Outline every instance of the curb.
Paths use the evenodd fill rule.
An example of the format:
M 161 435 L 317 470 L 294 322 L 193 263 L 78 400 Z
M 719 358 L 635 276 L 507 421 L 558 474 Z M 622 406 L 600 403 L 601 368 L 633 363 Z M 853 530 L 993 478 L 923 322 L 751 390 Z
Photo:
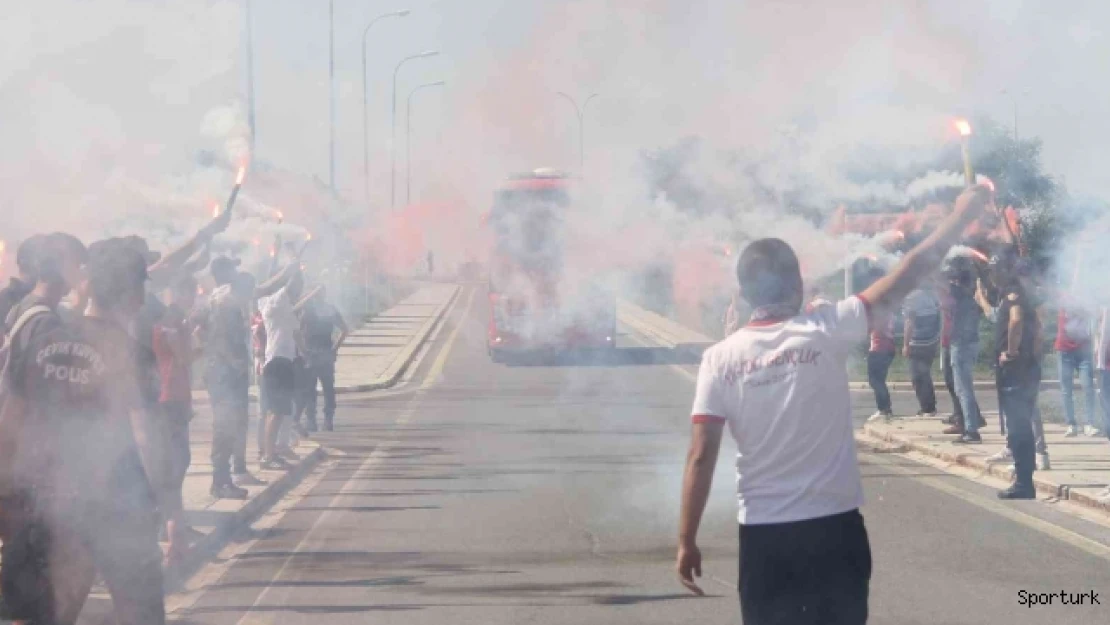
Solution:
M 269 509 L 328 456 L 322 445 L 318 447 L 303 458 L 299 463 L 276 480 L 271 482 L 241 508 L 216 526 L 211 533 L 196 542 L 189 548 L 180 565 L 165 572 L 167 589 L 177 590 L 202 567 L 210 562 L 219 552 L 241 529 L 250 525 Z
M 335 390 L 337 395 L 383 390 L 393 387 L 401 378 L 427 340 L 435 326 L 442 320 L 444 315 L 449 308 L 457 299 L 461 289 L 456 285 L 450 297 L 442 304 L 417 333 L 418 339 L 410 342 L 379 379 L 371 383 L 360 385 L 337 386 Z
M 906 451 L 915 451 L 940 460 L 978 471 L 988 475 L 1008 481 L 1013 479 L 1013 475 L 1008 463 L 986 463 L 976 455 L 952 452 L 917 442 L 894 433 L 881 431 L 865 424 L 862 432 L 873 439 L 869 444 L 875 442 L 893 444 Z M 1070 486 L 1057 484 L 1042 478 L 1037 477 L 1035 472 L 1033 481 L 1037 491 L 1049 497 L 1075 502 L 1085 507 L 1110 514 L 1110 503 L 1103 503 L 1092 497 L 1083 493 L 1073 493 Z M 857 442 L 863 442 L 857 434 Z
M 910 391 L 914 390 L 911 382 L 906 382 L 902 381 L 892 382 L 888 381 L 887 385 L 889 390 L 894 391 Z M 996 390 L 996 384 L 994 381 L 984 380 L 976 380 L 973 385 L 975 390 Z M 1060 386 L 1059 380 L 1042 380 L 1040 386 L 1040 390 L 1059 390 Z M 868 382 L 853 381 L 849 383 L 851 391 L 867 391 L 871 390 Z M 947 386 L 942 382 L 934 382 L 934 389 L 947 392 Z M 1082 388 L 1077 383 L 1073 388 L 1078 391 Z

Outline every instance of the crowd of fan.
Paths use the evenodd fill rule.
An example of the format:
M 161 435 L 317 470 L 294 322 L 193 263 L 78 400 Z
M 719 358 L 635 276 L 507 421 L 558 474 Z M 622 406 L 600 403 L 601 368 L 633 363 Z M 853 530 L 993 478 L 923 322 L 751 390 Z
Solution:
M 975 369 L 980 357 L 980 324 L 985 318 L 993 322 L 994 336 L 989 352 L 995 373 L 998 402 L 1008 446 L 987 459 L 992 462 L 1014 462 L 1018 484 L 1031 493 L 1034 465 L 1041 470 L 1051 469 L 1038 396 L 1042 379 L 1042 362 L 1047 341 L 1045 319 L 1052 314 L 1049 304 L 1056 304 L 1056 334 L 1053 345 L 1058 357 L 1060 386 L 1067 437 L 1110 435 L 1110 336 L 1107 310 L 1091 311 L 1080 304 L 1074 292 L 1052 289 L 1036 278 L 1027 261 L 1005 252 L 990 259 L 985 268 L 968 255 L 949 258 L 937 280 L 912 292 L 902 306 L 903 328 L 902 355 L 907 359 L 921 417 L 937 417 L 937 403 L 931 372 L 939 352 L 946 386 L 954 408 L 943 433 L 956 436 L 955 444 L 982 444 L 980 429 L 987 425 L 979 409 L 974 382 Z M 897 351 L 894 316 L 874 323 L 867 360 L 868 377 L 878 408 L 871 421 L 890 420 L 894 415 L 886 378 Z M 1073 388 L 1077 372 L 1085 395 L 1086 425 L 1081 429 L 1076 418 Z M 1100 371 L 1101 409 L 1096 407 L 1095 370 Z M 1110 486 L 1098 495 L 1110 503 Z
M 193 416 L 193 369 L 197 368 L 213 414 L 211 496 L 246 500 L 249 487 L 266 483 L 248 471 L 247 450 L 250 382 L 256 375 L 260 389 L 259 466 L 262 471 L 287 471 L 295 440 L 315 430 L 317 382 L 324 389 L 323 429 L 333 428 L 335 359 L 348 328 L 322 288 L 307 289 L 299 255 L 276 242 L 269 274 L 260 282 L 231 257 L 210 258 L 210 240 L 227 227 L 230 213 L 224 212 L 177 249 L 162 257 L 137 236 L 101 240 L 88 245 L 63 232 L 29 237 L 18 246 L 18 273 L 0 293 L 0 321 L 4 322 L 0 400 L 0 592 L 7 618 L 26 623 L 73 624 L 98 574 L 106 585 L 120 625 L 150 625 L 164 622 L 163 569 L 179 564 L 189 543 L 201 537 L 184 519 L 183 484 L 190 461 L 190 422 Z

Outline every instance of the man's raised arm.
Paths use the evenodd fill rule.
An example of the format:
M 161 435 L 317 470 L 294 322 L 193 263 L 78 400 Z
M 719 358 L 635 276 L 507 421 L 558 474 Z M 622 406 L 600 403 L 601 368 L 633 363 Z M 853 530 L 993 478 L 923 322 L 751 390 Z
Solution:
M 147 269 L 152 283 L 163 283 L 168 280 L 190 260 L 202 247 L 207 245 L 215 235 L 226 230 L 230 222 L 230 211 L 223 211 L 220 215 L 216 216 L 189 239 L 177 248 L 165 255 Z
M 956 243 L 967 227 L 979 218 L 988 207 L 993 205 L 993 191 L 987 185 L 976 185 L 964 191 L 956 201 L 954 211 L 921 243 L 912 249 L 894 269 L 862 292 L 861 296 L 871 307 L 873 315 L 889 312 L 911 292 L 920 281 L 938 268 L 952 245 Z

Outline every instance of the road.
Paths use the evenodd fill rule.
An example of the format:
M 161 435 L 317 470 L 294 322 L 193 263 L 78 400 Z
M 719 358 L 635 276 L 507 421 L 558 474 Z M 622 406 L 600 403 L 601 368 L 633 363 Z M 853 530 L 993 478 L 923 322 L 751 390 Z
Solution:
M 622 335 L 619 357 L 604 366 L 581 363 L 511 367 L 491 364 L 484 348 L 485 298 L 462 292 L 407 388 L 342 402 L 335 433 L 319 439 L 340 453 L 285 501 L 282 512 L 197 577 L 192 594 L 174 599 L 176 623 L 233 624 L 266 623 L 327 625 L 352 623 L 463 624 L 739 623 L 735 586 L 737 545 L 730 453 L 724 451 L 700 540 L 704 554 L 706 599 L 688 597 L 672 572 L 681 469 L 687 442 L 693 365 L 649 364 L 667 355 Z M 998 503 L 990 486 L 956 477 L 892 454 L 861 454 L 868 503 L 864 511 L 875 557 L 870 622 L 908 625 L 982 622 L 1077 624 L 1109 622 L 1110 608 L 1110 529 L 1070 515 L 1044 502 Z M 1024 607 L 1018 602 L 1020 591 L 1102 592 L 1103 607 Z M 865 394 L 855 408 L 860 419 L 872 410 Z M 899 393 L 900 408 L 910 412 L 911 395 Z

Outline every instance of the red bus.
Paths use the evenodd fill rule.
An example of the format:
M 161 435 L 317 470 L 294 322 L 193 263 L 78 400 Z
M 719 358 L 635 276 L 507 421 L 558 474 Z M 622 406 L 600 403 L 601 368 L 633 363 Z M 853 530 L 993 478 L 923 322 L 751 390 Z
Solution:
M 587 255 L 578 254 L 567 223 L 572 208 L 570 176 L 559 172 L 543 169 L 510 177 L 496 192 L 487 223 L 492 235 L 492 249 L 490 254 L 488 348 L 491 357 L 496 363 L 515 353 L 615 347 L 616 315 L 615 296 L 606 286 L 601 272 L 578 266 L 578 261 Z

